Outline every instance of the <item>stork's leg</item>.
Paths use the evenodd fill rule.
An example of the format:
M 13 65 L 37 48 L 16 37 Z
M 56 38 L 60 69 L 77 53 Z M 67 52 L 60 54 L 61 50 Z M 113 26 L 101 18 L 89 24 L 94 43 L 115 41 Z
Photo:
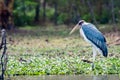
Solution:
M 92 65 L 92 69 L 93 71 L 95 66 L 94 65 L 95 58 L 97 53 L 96 54 L 96 50 L 95 47 L 92 47 L 93 51 L 93 60 Z

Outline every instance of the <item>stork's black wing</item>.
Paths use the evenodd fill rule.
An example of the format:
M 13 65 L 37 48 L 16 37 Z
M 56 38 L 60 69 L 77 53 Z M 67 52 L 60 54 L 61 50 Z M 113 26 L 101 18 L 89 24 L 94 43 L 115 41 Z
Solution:
M 92 24 L 89 23 L 89 24 L 82 25 L 82 28 L 84 33 L 88 40 L 89 40 L 102 51 L 103 55 L 103 56 L 107 57 L 108 53 L 106 42 L 106 40 L 102 33 Z

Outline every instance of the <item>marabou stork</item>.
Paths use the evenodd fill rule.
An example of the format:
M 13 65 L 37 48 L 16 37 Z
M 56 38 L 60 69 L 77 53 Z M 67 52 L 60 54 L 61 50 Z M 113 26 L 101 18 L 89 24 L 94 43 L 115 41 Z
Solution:
M 84 40 L 92 45 L 93 52 L 93 56 L 92 69 L 94 69 L 94 63 L 97 52 L 97 50 L 99 54 L 100 53 L 105 57 L 107 57 L 108 53 L 108 51 L 105 37 L 103 35 L 95 26 L 95 25 L 92 24 L 84 21 L 85 20 L 80 20 L 76 26 L 71 30 L 70 34 L 72 34 L 78 27 L 80 29 L 80 33 L 81 35 L 84 39 Z

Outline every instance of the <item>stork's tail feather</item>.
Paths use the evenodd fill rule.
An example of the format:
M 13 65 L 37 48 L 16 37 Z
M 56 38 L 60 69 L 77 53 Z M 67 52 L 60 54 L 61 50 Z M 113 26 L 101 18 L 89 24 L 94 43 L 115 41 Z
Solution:
M 107 57 L 108 55 L 108 51 L 106 43 L 105 44 L 102 48 L 102 52 L 104 57 Z
M 105 51 L 103 54 L 104 57 L 107 57 L 108 55 L 107 51 L 106 53 Z

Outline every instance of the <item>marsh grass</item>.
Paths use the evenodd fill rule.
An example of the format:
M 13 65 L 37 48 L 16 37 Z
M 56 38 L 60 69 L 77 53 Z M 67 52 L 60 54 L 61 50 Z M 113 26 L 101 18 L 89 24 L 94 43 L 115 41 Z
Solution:
M 89 44 L 88 44 L 82 39 L 81 39 L 78 31 L 76 31 L 73 35 L 69 35 L 71 28 L 68 28 L 64 26 L 50 27 L 30 27 L 28 26 L 23 28 L 23 27 L 18 30 L 17 30 L 12 33 L 10 33 L 8 32 L 7 40 L 8 44 L 7 47 L 8 47 L 7 51 L 9 55 L 8 64 L 6 73 L 12 75 L 55 75 L 74 74 L 90 74 L 88 75 L 97 74 L 95 75 L 102 74 L 120 74 L 120 45 L 114 46 L 116 45 L 108 47 L 109 53 L 109 54 L 108 58 L 105 58 L 98 54 L 96 58 L 95 65 L 95 69 L 93 72 L 91 69 L 91 64 L 89 63 L 83 62 L 82 59 L 86 59 L 87 60 L 92 61 L 92 50 Z M 107 40 L 109 40 L 109 36 L 107 36 Z

